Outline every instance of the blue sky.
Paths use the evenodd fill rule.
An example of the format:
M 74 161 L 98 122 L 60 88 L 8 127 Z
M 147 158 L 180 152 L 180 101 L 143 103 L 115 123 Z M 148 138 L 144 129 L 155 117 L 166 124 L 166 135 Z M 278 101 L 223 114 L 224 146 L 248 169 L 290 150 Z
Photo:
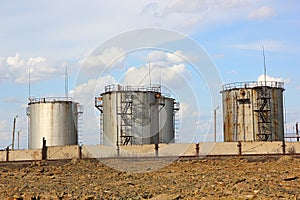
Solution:
M 211 58 L 220 74 L 224 83 L 251 80 L 256 80 L 263 72 L 263 60 L 261 48 L 262 43 L 265 49 L 267 70 L 271 80 L 285 81 L 285 93 L 287 116 L 286 130 L 292 133 L 294 123 L 299 120 L 300 110 L 298 103 L 300 96 L 299 69 L 300 61 L 299 54 L 300 1 L 292 0 L 283 1 L 275 0 L 222 0 L 190 0 L 158 1 L 145 0 L 137 1 L 88 1 L 76 0 L 71 2 L 65 1 L 39 1 L 29 0 L 27 1 L 0 1 L 0 90 L 0 148 L 4 148 L 11 143 L 12 124 L 14 116 L 18 114 L 17 130 L 21 130 L 21 148 L 27 148 L 27 119 L 25 111 L 28 101 L 28 70 L 30 66 L 32 75 L 31 95 L 36 97 L 57 96 L 64 96 L 64 76 L 65 66 L 68 66 L 70 95 L 83 94 L 87 91 L 94 93 L 97 84 L 97 93 L 103 90 L 103 85 L 121 81 L 115 74 L 126 73 L 128 69 L 134 70 L 126 74 L 128 78 L 144 73 L 143 66 L 148 63 L 148 57 L 164 65 L 168 65 L 173 73 L 165 72 L 165 83 L 170 91 L 175 90 L 174 95 L 179 97 L 182 104 L 182 111 L 181 116 L 183 121 L 189 121 L 199 128 L 196 139 L 184 134 L 188 129 L 183 128 L 180 132 L 180 140 L 185 141 L 210 141 L 212 130 L 209 125 L 213 105 L 207 101 L 209 95 L 204 82 L 198 77 L 193 77 L 190 64 L 175 58 L 182 53 L 180 48 L 172 52 L 156 53 L 149 50 L 130 54 L 116 61 L 116 71 L 109 72 L 102 77 L 100 83 L 94 79 L 88 80 L 84 83 L 77 84 L 78 73 L 91 52 L 106 41 L 122 33 L 140 28 L 154 27 L 176 31 L 189 37 L 201 46 Z M 193 94 L 196 99 L 206 99 L 198 102 L 198 109 L 195 113 L 191 102 L 183 98 L 185 89 L 180 90 L 177 74 L 180 74 L 192 84 L 200 84 L 202 89 L 201 93 Z M 82 134 L 88 144 L 96 142 L 98 137 L 97 127 L 89 129 L 89 122 L 85 122 L 86 127 Z M 85 119 L 98 117 L 91 103 L 91 99 L 81 97 L 77 99 L 84 106 L 86 111 L 94 114 L 86 114 Z M 98 66 L 108 64 L 110 56 L 101 57 L 101 63 L 92 63 L 92 70 L 97 74 Z M 124 50 L 115 47 L 106 52 L 109 55 L 117 55 Z M 221 126 L 222 115 L 219 109 L 218 116 L 218 131 L 221 135 L 222 130 Z M 153 65 L 153 81 L 159 81 L 158 72 Z

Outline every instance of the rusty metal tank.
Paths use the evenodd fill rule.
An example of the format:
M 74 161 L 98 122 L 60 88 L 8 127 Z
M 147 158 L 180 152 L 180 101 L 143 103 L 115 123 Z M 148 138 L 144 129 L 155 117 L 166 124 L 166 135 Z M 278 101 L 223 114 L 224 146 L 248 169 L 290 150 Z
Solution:
M 57 98 L 40 98 L 30 99 L 27 109 L 27 115 L 29 119 L 29 128 L 28 149 L 37 149 L 42 148 L 42 141 L 45 137 L 48 146 L 55 146 L 74 145 L 78 145 L 78 133 L 77 129 L 78 109 L 79 104 L 73 101 L 69 98 L 59 97 Z
M 161 98 L 160 87 L 146 87 L 138 86 L 140 87 L 115 85 L 109 85 L 105 87 L 105 92 L 101 94 L 101 97 L 96 98 L 95 106 L 102 112 L 103 117 L 103 145 L 118 146 L 136 144 L 134 145 L 150 144 L 154 144 L 158 143 L 159 139 L 158 135 L 159 131 L 159 107 Z
M 284 83 L 280 82 L 267 82 L 240 82 L 227 84 L 223 85 L 222 96 L 223 104 L 224 142 L 245 141 L 282 141 L 284 138 L 283 94 L 284 88 Z

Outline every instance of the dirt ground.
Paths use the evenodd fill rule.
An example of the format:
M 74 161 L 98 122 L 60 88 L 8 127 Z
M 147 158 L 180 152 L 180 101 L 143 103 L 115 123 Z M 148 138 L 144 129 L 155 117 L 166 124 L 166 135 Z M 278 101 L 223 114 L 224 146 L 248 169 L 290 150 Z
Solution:
M 214 158 L 204 158 L 197 160 L 178 160 L 171 163 L 162 159 L 145 160 L 141 159 L 129 160 L 107 160 L 100 162 L 96 160 L 47 161 L 43 161 L 28 163 L 15 163 L 11 164 L 3 163 L 0 164 L 0 199 L 84 199 L 88 200 L 97 199 L 163 199 L 167 200 L 172 199 L 300 199 L 300 157 L 295 157 L 284 156 L 280 157 Z M 113 169 L 102 163 L 113 163 L 122 167 L 128 172 Z M 139 173 L 129 171 L 138 171 L 140 165 L 145 172 Z M 160 169 L 156 166 L 162 166 L 171 164 Z

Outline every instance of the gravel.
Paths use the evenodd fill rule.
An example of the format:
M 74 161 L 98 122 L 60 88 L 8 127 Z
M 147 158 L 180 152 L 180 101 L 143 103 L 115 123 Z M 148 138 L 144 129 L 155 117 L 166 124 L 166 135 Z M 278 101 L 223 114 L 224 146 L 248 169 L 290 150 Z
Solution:
M 254 158 L 222 158 L 174 161 L 166 167 L 163 159 L 143 160 L 106 160 L 102 162 L 95 160 L 47 161 L 41 161 L 29 163 L 0 163 L 0 199 L 22 199 L 26 200 L 39 199 L 83 199 L 87 200 L 102 199 L 175 199 L 288 199 L 300 199 L 300 158 L 294 157 L 285 156 L 278 158 L 270 158 L 266 157 Z M 142 169 L 140 173 L 129 171 L 120 171 L 109 167 L 102 163 L 114 163 L 126 169 L 138 169 L 142 165 Z M 161 166 L 165 167 L 158 169 L 153 166 Z

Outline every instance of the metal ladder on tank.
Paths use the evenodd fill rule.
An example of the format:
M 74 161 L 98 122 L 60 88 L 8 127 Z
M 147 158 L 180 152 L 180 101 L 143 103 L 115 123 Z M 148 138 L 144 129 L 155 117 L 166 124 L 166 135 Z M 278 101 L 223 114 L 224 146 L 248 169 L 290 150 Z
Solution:
M 122 146 L 131 144 L 131 146 L 133 142 L 132 129 L 132 96 L 131 92 L 125 92 L 121 93 L 120 107 L 118 109 L 118 114 L 121 118 L 121 122 L 120 139 L 120 145 Z
M 83 134 L 82 136 L 83 128 L 83 106 L 78 104 L 77 107 L 76 118 L 77 116 L 77 127 L 78 139 L 78 143 L 81 147 L 83 144 Z
M 173 135 L 175 135 L 174 142 L 176 143 L 180 143 L 179 132 L 180 124 L 179 115 L 178 117 L 178 112 L 180 108 L 180 103 L 178 102 L 174 102 L 173 116 L 174 118 L 174 130 L 175 134 Z
M 238 105 L 239 107 L 238 102 L 238 95 L 239 94 L 235 93 L 235 98 L 233 99 L 233 103 L 232 107 L 233 105 L 232 111 L 233 109 L 233 117 L 234 121 L 233 128 L 233 141 L 238 141 Z
M 257 137 L 259 141 L 267 141 L 271 140 L 272 142 L 271 123 L 271 115 L 270 102 L 271 98 L 270 95 L 270 91 L 267 87 L 263 87 L 261 91 L 258 91 L 257 96 L 257 101 L 255 111 L 258 115 L 258 130 Z
M 99 119 L 100 123 L 99 121 L 100 129 L 99 127 L 100 134 L 99 132 L 100 136 L 100 144 L 104 144 L 104 140 L 103 125 L 103 98 L 101 97 L 95 97 L 95 106 L 100 112 Z
M 104 138 L 103 133 L 103 113 L 100 112 L 100 117 L 99 115 L 100 119 L 99 118 L 100 122 L 100 144 L 102 144 L 103 146 L 104 142 L 104 139 L 103 136 Z

